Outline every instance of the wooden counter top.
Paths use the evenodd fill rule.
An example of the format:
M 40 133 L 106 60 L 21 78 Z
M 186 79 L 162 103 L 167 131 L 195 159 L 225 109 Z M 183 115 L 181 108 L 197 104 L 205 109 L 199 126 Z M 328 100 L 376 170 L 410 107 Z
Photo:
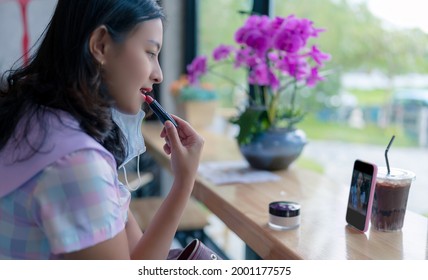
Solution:
M 249 184 L 234 184 L 217 186 L 198 175 L 193 193 L 194 197 L 203 203 L 262 258 L 267 259 L 428 259 L 428 219 L 421 215 L 407 211 L 402 231 L 391 233 L 379 232 L 373 229 L 364 234 L 357 231 L 346 225 L 345 217 L 349 186 L 341 186 L 322 175 L 292 166 L 289 170 L 274 173 L 282 177 L 280 181 Z M 301 225 L 297 229 L 286 231 L 276 231 L 269 228 L 267 223 L 269 218 L 268 205 L 271 201 L 286 200 L 299 202 L 301 206 Z M 205 140 L 205 144 L 202 161 L 238 160 L 242 158 L 234 139 L 208 131 L 200 131 Z M 163 141 L 159 136 L 162 127 L 157 123 L 149 124 L 145 123 L 142 128 L 148 152 L 166 169 L 170 169 L 169 158 L 162 150 Z

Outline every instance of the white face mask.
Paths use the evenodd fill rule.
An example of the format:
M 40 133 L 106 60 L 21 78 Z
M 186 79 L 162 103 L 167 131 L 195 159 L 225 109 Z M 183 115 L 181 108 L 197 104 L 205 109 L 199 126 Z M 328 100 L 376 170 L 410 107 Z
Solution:
M 145 116 L 145 112 L 141 110 L 135 115 L 130 115 L 119 112 L 116 108 L 112 108 L 112 117 L 113 121 L 117 124 L 127 141 L 126 153 L 126 157 L 122 163 L 118 168 L 124 168 L 125 178 L 127 184 L 129 189 L 129 185 L 127 181 L 126 172 L 124 165 L 134 158 L 140 155 L 146 151 L 146 148 L 144 140 L 141 129 L 142 122 Z M 138 177 L 140 178 L 139 168 L 137 167 Z M 139 163 L 139 159 L 137 163 Z

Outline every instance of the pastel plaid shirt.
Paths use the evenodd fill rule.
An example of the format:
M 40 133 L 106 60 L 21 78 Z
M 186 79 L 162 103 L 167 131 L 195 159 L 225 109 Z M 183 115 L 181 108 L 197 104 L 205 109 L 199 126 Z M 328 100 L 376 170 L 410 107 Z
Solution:
M 96 150 L 84 149 L 72 153 L 60 159 L 37 174 L 22 186 L 9 194 L 0 198 L 0 259 L 61 259 L 61 254 L 83 249 L 112 238 L 124 229 L 130 200 L 130 192 L 118 181 L 117 172 L 102 153 Z

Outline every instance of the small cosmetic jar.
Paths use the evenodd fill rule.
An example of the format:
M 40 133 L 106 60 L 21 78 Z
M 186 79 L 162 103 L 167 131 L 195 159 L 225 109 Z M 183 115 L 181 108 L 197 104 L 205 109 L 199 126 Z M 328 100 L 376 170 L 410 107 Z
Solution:
M 275 230 L 287 230 L 295 228 L 300 225 L 300 211 L 301 205 L 295 202 L 285 201 L 276 201 L 278 202 L 273 202 L 269 204 L 269 227 Z

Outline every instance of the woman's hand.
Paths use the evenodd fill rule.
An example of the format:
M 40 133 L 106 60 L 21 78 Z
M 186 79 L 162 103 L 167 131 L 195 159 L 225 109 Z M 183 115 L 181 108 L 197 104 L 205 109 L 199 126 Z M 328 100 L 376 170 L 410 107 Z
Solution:
M 165 126 L 162 131 L 160 136 L 165 139 L 165 144 L 163 148 L 166 153 L 171 156 L 171 167 L 176 180 L 183 182 L 187 182 L 189 180 L 193 181 L 195 178 L 199 163 L 204 143 L 204 139 L 189 125 L 189 123 L 176 116 L 172 115 L 172 116 L 178 125 L 177 129 L 170 121 L 165 122 Z

